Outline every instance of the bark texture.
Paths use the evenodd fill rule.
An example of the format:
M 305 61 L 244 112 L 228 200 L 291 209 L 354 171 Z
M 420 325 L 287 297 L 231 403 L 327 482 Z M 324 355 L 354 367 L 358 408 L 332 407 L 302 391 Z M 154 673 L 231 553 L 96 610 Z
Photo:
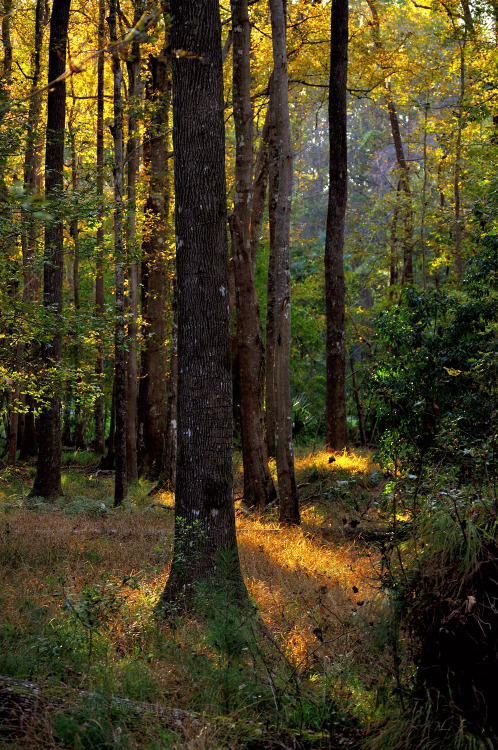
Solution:
M 329 92 L 329 192 L 326 233 L 325 254 L 326 338 L 326 440 L 328 449 L 333 451 L 342 450 L 347 443 L 345 376 L 346 364 L 345 323 L 344 235 L 347 198 L 347 75 L 348 53 L 348 0 L 332 0 L 331 13 L 331 46 Z
M 188 599 L 194 584 L 204 581 L 217 581 L 225 587 L 228 581 L 241 597 L 245 591 L 241 575 L 236 542 L 232 482 L 232 399 L 226 210 L 224 115 L 221 27 L 217 0 L 201 0 L 195 3 L 173 0 L 171 4 L 173 62 L 173 142 L 175 157 L 175 219 L 177 246 L 178 320 L 178 452 L 175 509 L 175 541 L 171 572 L 159 606 L 163 609 L 183 596 Z M 211 586 L 207 595 L 215 596 L 216 586 Z
M 238 353 L 240 392 L 242 447 L 244 477 L 244 498 L 247 505 L 263 507 L 277 498 L 268 464 L 268 458 L 264 430 L 263 390 L 264 384 L 264 351 L 259 306 L 254 285 L 254 271 L 251 247 L 251 224 L 253 201 L 253 119 L 250 92 L 250 26 L 247 0 L 232 0 L 233 52 L 233 105 L 236 140 L 235 189 L 234 209 L 231 222 L 236 293 Z
M 292 420 L 290 390 L 290 325 L 291 321 L 290 290 L 290 220 L 293 172 L 291 134 L 288 95 L 288 80 L 286 38 L 286 18 L 283 0 L 270 0 L 274 67 L 273 82 L 275 101 L 275 129 L 278 152 L 278 194 L 275 213 L 275 375 L 276 455 L 280 509 L 280 521 L 285 524 L 300 524 L 300 517 L 297 488 L 295 476 L 292 437 Z
M 45 235 L 43 286 L 43 302 L 50 326 L 46 340 L 41 348 L 44 371 L 52 371 L 54 378 L 48 405 L 41 411 L 38 424 L 38 432 L 44 439 L 40 441 L 35 480 L 32 495 L 48 498 L 62 496 L 61 475 L 61 405 L 59 393 L 55 380 L 61 359 L 61 325 L 63 274 L 63 218 L 57 202 L 63 190 L 64 144 L 66 88 L 64 81 L 59 81 L 49 90 L 47 104 L 45 184 L 47 198 L 51 203 L 54 220 L 46 227 Z M 48 81 L 55 81 L 65 70 L 67 35 L 70 0 L 54 0 L 50 24 Z
M 97 318 L 102 320 L 104 316 L 104 209 L 103 201 L 104 197 L 104 55 L 99 55 L 97 65 L 97 118 L 96 141 L 96 166 L 97 172 L 96 179 L 97 197 L 99 202 L 98 211 L 99 222 L 96 237 L 97 248 L 96 255 L 95 304 Z M 102 390 L 95 402 L 94 417 L 94 450 L 103 457 L 105 449 L 104 398 Z M 101 50 L 105 45 L 105 0 L 99 0 L 98 35 L 98 46 Z M 102 337 L 100 334 L 98 344 L 95 371 L 98 379 L 103 382 L 103 344 Z
M 113 82 L 114 86 L 113 98 L 114 122 L 111 128 L 114 144 L 114 248 L 115 270 L 115 360 L 114 377 L 115 399 L 115 435 L 114 439 L 115 461 L 115 475 L 114 506 L 120 506 L 127 495 L 126 451 L 126 419 L 127 415 L 126 394 L 125 302 L 124 295 L 124 258 L 123 235 L 123 107 L 121 90 L 122 82 L 122 72 L 118 50 L 114 49 L 112 55 Z M 116 17 L 116 0 L 110 0 L 108 23 L 111 42 L 117 42 Z

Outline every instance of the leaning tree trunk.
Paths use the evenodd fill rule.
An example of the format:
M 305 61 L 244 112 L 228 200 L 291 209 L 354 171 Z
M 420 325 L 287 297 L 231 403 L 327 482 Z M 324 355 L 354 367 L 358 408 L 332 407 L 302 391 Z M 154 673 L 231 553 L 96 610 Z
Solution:
M 245 591 L 241 575 L 236 543 L 232 480 L 232 400 L 228 262 L 226 214 L 224 112 L 221 30 L 218 0 L 200 0 L 195 3 L 172 0 L 172 49 L 189 53 L 173 57 L 173 143 L 175 158 L 175 222 L 177 242 L 178 325 L 178 451 L 175 508 L 175 537 L 172 567 L 159 607 L 163 608 L 183 597 L 191 598 L 194 584 L 214 580 L 225 588 L 230 582 L 234 594 L 243 596 Z M 204 593 L 212 596 L 219 586 L 211 586 Z
M 114 245 L 115 267 L 115 366 L 114 370 L 115 390 L 115 436 L 114 440 L 115 460 L 115 475 L 114 506 L 121 505 L 127 493 L 126 454 L 126 355 L 124 293 L 124 259 L 123 236 L 123 109 L 121 89 L 122 81 L 122 72 L 118 50 L 116 46 L 112 53 L 112 64 L 114 88 L 113 98 L 114 108 L 114 122 L 111 128 L 114 144 Z M 116 19 L 116 0 L 110 0 L 108 23 L 111 43 L 117 42 Z
M 295 476 L 292 437 L 292 420 L 290 390 L 290 346 L 291 342 L 290 269 L 290 218 L 293 176 L 291 134 L 288 95 L 288 79 L 286 41 L 286 20 L 283 0 L 270 0 L 274 67 L 273 80 L 275 103 L 276 136 L 278 148 L 278 193 L 275 216 L 275 356 L 276 456 L 281 522 L 285 524 L 300 524 L 300 517 L 297 488 Z
M 149 78 L 146 91 L 147 98 L 153 105 L 145 152 L 150 172 L 149 194 L 145 205 L 146 223 L 144 230 L 142 272 L 142 315 L 144 322 L 144 339 L 139 400 L 139 431 L 143 444 L 143 465 L 151 478 L 159 478 L 163 467 L 165 438 L 167 427 L 167 385 L 166 376 L 168 364 L 166 342 L 166 300 L 169 284 L 166 241 L 169 204 L 168 144 L 169 115 L 171 96 L 170 60 L 164 49 L 161 54 L 149 57 Z
M 54 498 L 62 494 L 61 477 L 61 421 L 59 389 L 56 384 L 57 372 L 60 365 L 62 344 L 61 325 L 63 278 L 63 215 L 59 204 L 63 186 L 66 85 L 63 80 L 54 84 L 49 90 L 47 104 L 45 179 L 46 192 L 54 218 L 46 228 L 45 237 L 43 286 L 43 301 L 50 327 L 46 340 L 42 346 L 42 357 L 44 369 L 52 372 L 54 379 L 49 396 L 48 405 L 43 408 L 39 416 L 38 431 L 44 438 L 40 441 L 36 473 L 32 495 L 48 498 Z M 54 0 L 50 25 L 48 81 L 54 81 L 65 72 L 67 34 L 70 4 L 70 0 Z
M 250 26 L 247 0 L 232 0 L 233 52 L 233 105 L 236 140 L 235 189 L 234 211 L 231 220 L 233 239 L 233 259 L 235 275 L 237 320 L 238 356 L 240 391 L 242 448 L 244 478 L 244 499 L 248 505 L 262 508 L 275 499 L 276 493 L 268 465 L 268 458 L 264 430 L 263 390 L 264 354 L 259 306 L 254 285 L 254 272 L 250 230 L 253 199 L 253 119 L 250 92 Z
M 326 338 L 326 441 L 328 449 L 332 451 L 342 450 L 347 443 L 345 376 L 346 364 L 345 327 L 344 233 L 347 198 L 347 78 L 348 46 L 348 0 L 332 0 L 331 15 L 331 40 L 329 94 L 329 190 L 325 250 Z

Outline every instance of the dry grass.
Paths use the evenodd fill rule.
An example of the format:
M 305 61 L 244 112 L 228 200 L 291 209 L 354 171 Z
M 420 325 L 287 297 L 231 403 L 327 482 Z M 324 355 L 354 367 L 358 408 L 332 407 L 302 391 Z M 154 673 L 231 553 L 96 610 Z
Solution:
M 137 502 L 121 512 L 100 508 L 99 502 L 111 495 L 110 480 L 72 471 L 66 479 L 65 488 L 70 490 L 67 507 L 21 508 L 19 486 L 27 477 L 17 477 L 18 491 L 9 497 L 9 482 L 0 487 L 0 634 L 36 634 L 36 627 L 48 639 L 63 626 L 70 629 L 71 609 L 67 610 L 67 598 L 78 606 L 85 590 L 91 589 L 106 602 L 112 600 L 111 592 L 119 589 L 118 604 L 109 616 L 102 615 L 102 629 L 95 628 L 95 659 L 106 659 L 105 671 L 97 660 L 90 668 L 82 655 L 77 666 L 67 665 L 64 681 L 79 686 L 106 684 L 105 672 L 113 673 L 114 689 L 126 693 L 126 684 L 140 698 L 140 684 L 144 683 L 144 697 L 202 711 L 215 711 L 224 686 L 214 688 L 212 699 L 207 698 L 202 675 L 208 675 L 208 662 L 227 665 L 205 640 L 201 624 L 185 620 L 174 631 L 152 621 L 152 608 L 166 581 L 172 544 L 173 496 L 166 492 L 151 502 L 144 487 L 137 490 Z M 366 482 L 375 468 L 369 455 L 340 454 L 329 464 L 329 454 L 322 452 L 296 459 L 296 469 L 303 496 L 307 494 L 301 529 L 282 529 L 271 516 L 251 518 L 238 513 L 237 528 L 242 567 L 248 590 L 259 610 L 273 644 L 265 656 L 275 673 L 283 659 L 288 679 L 308 680 L 334 666 L 334 679 L 339 680 L 341 665 L 367 661 L 362 632 L 378 588 L 373 568 L 377 556 L 356 542 L 326 542 L 315 532 L 321 524 L 330 525 L 337 514 L 334 507 L 323 508 L 323 491 L 349 476 Z M 193 721 L 192 727 L 182 726 L 175 748 L 224 747 L 212 726 L 201 728 Z M 78 495 L 91 500 L 90 512 L 78 512 Z M 120 587 L 124 576 L 137 576 L 133 587 Z M 83 630 L 77 647 L 88 648 L 88 631 Z M 33 662 L 19 654 L 20 674 Z M 36 669 L 43 677 L 43 667 L 37 664 Z M 10 669 L 16 672 L 11 658 Z M 53 665 L 49 662 L 47 677 Z

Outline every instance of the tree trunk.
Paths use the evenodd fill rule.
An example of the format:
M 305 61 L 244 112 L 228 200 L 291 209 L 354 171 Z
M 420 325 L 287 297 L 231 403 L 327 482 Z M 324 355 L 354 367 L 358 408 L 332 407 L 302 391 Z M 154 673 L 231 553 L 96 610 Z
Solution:
M 51 211 L 54 217 L 45 230 L 44 272 L 43 279 L 43 302 L 51 328 L 48 339 L 42 346 L 42 357 L 44 369 L 53 371 L 55 378 L 60 364 L 62 343 L 61 326 L 63 275 L 63 218 L 61 210 L 57 204 L 63 190 L 65 115 L 66 90 L 65 81 L 59 81 L 52 86 L 48 93 L 47 110 L 45 184 L 47 198 L 51 203 Z M 49 398 L 49 404 L 41 411 L 38 422 L 38 432 L 44 438 L 40 441 L 36 473 L 32 495 L 54 499 L 62 494 L 61 477 L 61 403 L 56 384 Z M 50 24 L 48 80 L 53 81 L 64 73 L 70 0 L 54 0 Z
M 126 357 L 125 334 L 123 221 L 123 109 L 121 89 L 122 81 L 122 72 L 118 51 L 115 47 L 112 54 L 112 64 L 114 87 L 113 99 L 114 107 L 114 122 L 111 128 L 114 144 L 114 245 L 115 267 L 115 308 L 116 312 L 115 329 L 115 418 L 116 422 L 114 447 L 115 453 L 115 475 L 114 506 L 121 505 L 127 494 L 126 457 Z M 117 42 L 116 17 L 116 0 L 110 0 L 108 23 L 111 43 Z
M 348 184 L 347 169 L 347 78 L 348 56 L 348 0 L 332 0 L 331 13 L 331 40 L 329 94 L 329 193 L 326 232 L 325 257 L 326 335 L 326 437 L 327 448 L 332 451 L 342 450 L 347 444 L 345 376 L 346 363 L 345 328 L 344 234 Z
M 275 216 L 275 355 L 276 456 L 280 507 L 280 521 L 284 524 L 300 524 L 300 518 L 292 442 L 292 420 L 290 390 L 290 329 L 291 317 L 290 294 L 290 218 L 293 176 L 291 135 L 288 96 L 288 81 L 286 39 L 286 19 L 283 0 L 270 0 L 274 67 L 273 80 L 275 104 L 276 137 L 278 149 L 278 193 Z
M 140 86 L 140 45 L 136 42 L 132 44 L 131 59 L 127 59 L 129 104 L 128 113 L 127 170 L 127 202 L 126 233 L 128 268 L 128 345 L 127 368 L 127 411 L 126 434 L 127 477 L 129 482 L 138 481 L 137 442 L 138 427 L 137 420 L 138 372 L 138 364 L 137 360 L 138 312 L 139 267 L 137 259 L 136 232 L 136 186 L 139 162 L 138 151 L 138 126 L 135 111 L 137 106 Z M 140 9 L 135 7 L 134 26 L 139 22 L 141 16 Z
M 273 92 L 273 83 L 270 83 L 270 95 L 267 113 L 268 131 L 268 206 L 269 228 L 269 252 L 267 284 L 266 330 L 265 343 L 265 429 L 268 455 L 272 457 L 276 456 L 276 446 L 275 442 L 276 432 L 275 377 L 276 323 L 275 304 L 275 239 L 276 209 L 278 193 L 278 152 L 276 136 L 275 99 Z
M 42 104 L 42 96 L 33 94 L 39 89 L 41 69 L 41 52 L 43 44 L 44 27 L 47 23 L 44 0 L 37 0 L 35 8 L 35 23 L 34 46 L 31 63 L 32 80 L 27 121 L 27 132 L 23 171 L 23 189 L 27 195 L 33 195 L 36 191 L 38 180 L 39 159 L 36 147 L 39 135 L 39 123 Z M 23 290 L 23 303 L 28 304 L 38 298 L 40 286 L 39 273 L 35 266 L 38 241 L 37 222 L 29 212 L 22 211 L 21 246 L 22 250 L 24 283 Z M 33 401 L 32 396 L 28 395 L 23 398 L 28 411 L 20 418 L 19 441 L 19 456 L 22 461 L 36 455 L 37 449 Z M 35 354 L 31 351 L 30 356 Z
M 167 413 L 167 385 L 166 376 L 168 363 L 166 344 L 166 299 L 169 285 L 166 240 L 167 222 L 169 206 L 168 144 L 169 113 L 171 96 L 170 60 L 164 50 L 159 56 L 149 56 L 149 78 L 146 91 L 147 99 L 154 104 L 147 139 L 148 143 L 145 158 L 150 170 L 150 187 L 145 209 L 146 223 L 144 230 L 142 272 L 142 316 L 144 320 L 144 345 L 142 353 L 142 363 L 139 400 L 139 430 L 143 444 L 143 464 L 149 476 L 156 479 L 160 476 L 163 466 Z
M 96 317 L 102 322 L 104 317 L 104 176 L 104 57 L 101 53 L 98 58 L 97 65 L 97 118 L 96 141 L 96 182 L 98 206 L 98 226 L 96 236 L 96 262 L 95 297 Z M 95 372 L 98 380 L 99 394 L 95 402 L 94 411 L 94 448 L 97 454 L 104 457 L 105 447 L 104 402 L 103 383 L 103 336 L 99 334 L 98 339 Z M 105 0 L 99 0 L 98 41 L 99 51 L 105 47 Z
M 455 148 L 454 185 L 454 220 L 455 242 L 455 267 L 457 279 L 461 280 L 463 272 L 462 247 L 463 222 L 462 218 L 460 185 L 461 177 L 462 147 L 463 113 L 463 109 L 465 94 L 466 77 L 465 64 L 465 55 L 467 36 L 467 25 L 463 39 L 459 40 L 460 62 L 460 73 L 459 80 L 460 88 L 458 100 L 457 115 L 457 135 Z
M 385 84 L 385 100 L 388 108 L 391 130 L 398 168 L 401 191 L 403 197 L 402 208 L 403 234 L 402 246 L 403 252 L 403 268 L 401 280 L 401 286 L 413 283 L 413 211 L 408 164 L 405 157 L 399 122 L 390 83 Z M 375 0 L 367 0 L 372 16 L 372 28 L 375 44 L 380 53 L 382 58 L 385 53 L 380 34 L 380 21 Z
M 228 262 L 226 215 L 224 112 L 221 30 L 218 0 L 201 0 L 195 3 L 172 0 L 172 49 L 189 53 L 173 57 L 173 142 L 175 158 L 175 222 L 177 243 L 178 321 L 178 449 L 175 512 L 175 541 L 171 572 L 159 605 L 161 609 L 180 599 L 191 600 L 194 585 L 206 581 L 218 581 L 204 592 L 209 596 L 230 584 L 233 597 L 244 597 L 245 589 L 241 575 L 236 541 L 232 481 L 232 405 Z
M 244 478 L 244 499 L 248 505 L 263 508 L 277 497 L 268 465 L 268 458 L 264 432 L 263 388 L 264 364 L 264 353 L 259 306 L 254 285 L 254 270 L 252 257 L 250 228 L 253 199 L 253 120 L 250 93 L 250 27 L 247 0 L 231 0 L 233 35 L 233 105 L 236 140 L 235 189 L 234 211 L 231 221 L 236 292 L 238 354 L 240 385 L 241 425 Z

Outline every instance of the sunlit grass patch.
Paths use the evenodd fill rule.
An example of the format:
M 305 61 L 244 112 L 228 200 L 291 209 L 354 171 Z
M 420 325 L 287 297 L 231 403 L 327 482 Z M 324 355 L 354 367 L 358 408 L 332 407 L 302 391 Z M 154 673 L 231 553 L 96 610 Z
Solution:
M 309 473 L 315 470 L 316 478 L 320 478 L 325 472 L 325 477 L 337 472 L 341 472 L 351 475 L 362 475 L 367 476 L 378 468 L 374 462 L 372 457 L 371 452 L 365 450 L 336 452 L 332 454 L 324 450 L 320 450 L 303 456 L 296 456 L 295 463 L 295 469 L 298 476 L 298 481 Z

